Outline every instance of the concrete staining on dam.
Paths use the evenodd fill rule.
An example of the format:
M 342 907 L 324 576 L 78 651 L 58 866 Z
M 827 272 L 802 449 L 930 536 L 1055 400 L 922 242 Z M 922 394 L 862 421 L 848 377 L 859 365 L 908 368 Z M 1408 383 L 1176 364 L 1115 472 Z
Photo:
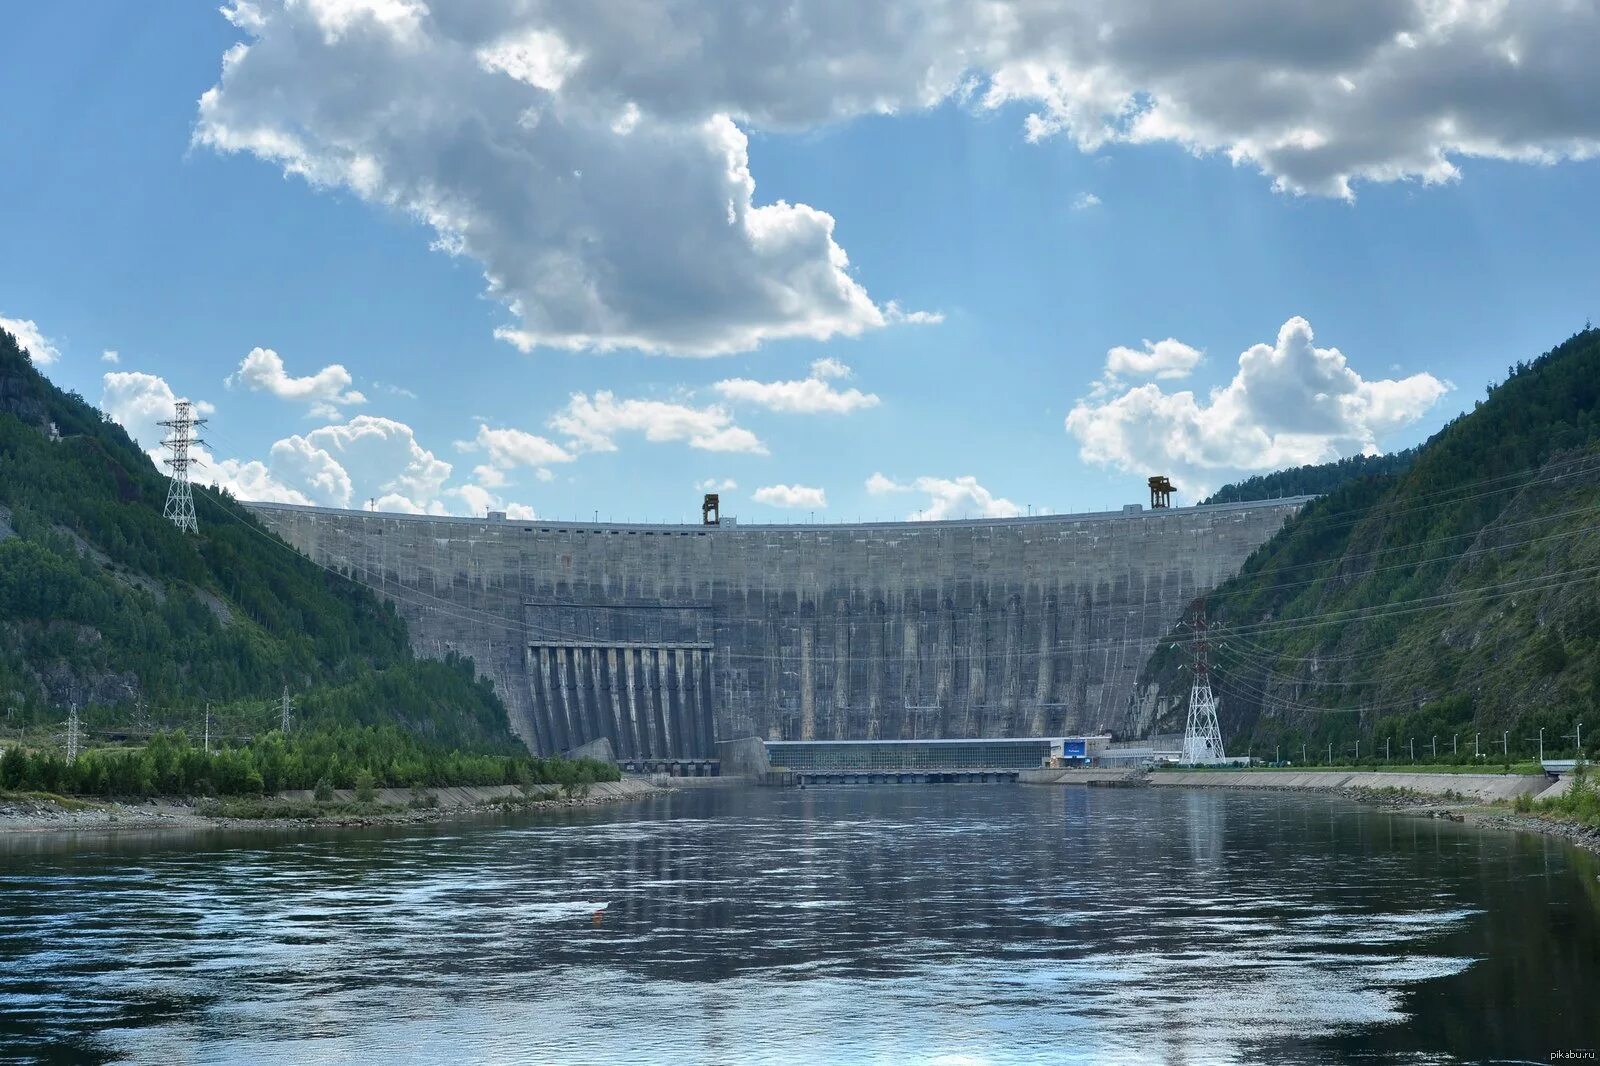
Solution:
M 1308 498 L 1242 504 L 1005 519 L 841 525 L 631 525 L 437 517 L 250 503 L 265 524 L 321 564 L 348 572 L 394 602 L 422 655 L 468 654 L 493 681 L 520 736 L 537 752 L 564 751 L 605 736 L 621 758 L 710 758 L 717 740 L 748 736 L 787 740 L 1041 736 L 1145 731 L 1158 711 L 1154 695 L 1134 691 L 1141 666 L 1191 601 L 1234 573 Z

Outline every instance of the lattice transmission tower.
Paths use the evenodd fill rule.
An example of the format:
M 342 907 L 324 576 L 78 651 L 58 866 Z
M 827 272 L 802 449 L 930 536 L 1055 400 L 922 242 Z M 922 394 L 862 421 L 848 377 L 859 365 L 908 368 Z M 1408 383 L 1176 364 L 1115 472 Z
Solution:
M 190 472 L 192 466 L 202 465 L 199 460 L 191 457 L 189 453 L 190 446 L 206 444 L 195 432 L 206 423 L 207 419 L 195 417 L 193 404 L 188 400 L 177 400 L 174 418 L 157 423 L 169 430 L 169 436 L 160 443 L 172 454 L 165 461 L 171 471 L 171 479 L 163 516 L 183 531 L 194 533 L 198 528 L 193 502 Z
M 75 762 L 78 755 L 81 743 L 81 729 L 77 706 L 74 702 L 70 707 L 68 720 L 66 741 L 68 762 Z
M 1217 712 L 1217 702 L 1210 686 L 1208 633 L 1204 608 L 1202 604 L 1196 608 L 1192 622 L 1193 683 L 1191 690 L 1181 762 L 1192 765 L 1217 763 L 1225 759 L 1225 755 Z

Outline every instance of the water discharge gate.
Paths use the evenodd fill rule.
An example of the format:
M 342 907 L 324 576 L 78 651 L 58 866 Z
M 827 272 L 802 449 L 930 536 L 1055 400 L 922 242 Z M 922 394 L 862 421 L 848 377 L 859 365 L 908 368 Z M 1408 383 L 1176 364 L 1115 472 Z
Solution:
M 533 722 L 540 751 L 568 751 L 605 737 L 620 759 L 706 759 L 715 754 L 711 693 L 712 650 L 710 644 L 586 645 L 528 644 L 526 669 L 532 682 Z

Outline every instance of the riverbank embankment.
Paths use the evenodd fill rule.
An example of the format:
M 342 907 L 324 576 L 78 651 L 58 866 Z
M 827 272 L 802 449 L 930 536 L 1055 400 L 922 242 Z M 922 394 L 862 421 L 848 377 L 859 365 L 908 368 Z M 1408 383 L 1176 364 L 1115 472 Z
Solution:
M 1197 770 L 1193 771 L 1157 771 L 1143 775 L 1147 785 L 1164 786 L 1326 792 L 1398 812 L 1453 820 L 1486 828 L 1528 832 L 1555 837 L 1600 855 L 1600 829 L 1566 820 L 1516 812 L 1508 805 L 1522 795 L 1534 800 L 1557 797 L 1572 786 L 1568 776 L 1553 781 L 1548 775 L 1375 772 L 1363 771 Z
M 376 789 L 372 798 L 359 804 L 354 790 L 334 790 L 322 813 L 307 817 L 242 818 L 204 813 L 206 801 L 184 798 L 159 798 L 142 801 L 65 800 L 21 795 L 0 799 L 0 834 L 64 831 L 104 831 L 182 829 L 303 828 L 309 826 L 353 826 L 430 823 L 503 810 L 546 810 L 624 802 L 670 791 L 643 778 L 626 777 L 619 781 L 589 784 L 583 794 L 567 796 L 558 785 L 514 786 L 466 786 L 425 789 Z M 307 790 L 289 790 L 275 799 L 313 809 L 313 794 Z
M 1483 802 L 1510 801 L 1523 794 L 1537 798 L 1554 783 L 1547 775 L 1489 774 L 1365 771 L 1222 770 L 1160 770 L 1148 774 L 1144 780 L 1155 786 L 1254 788 L 1305 791 L 1348 792 L 1405 792 L 1451 799 L 1475 800 Z

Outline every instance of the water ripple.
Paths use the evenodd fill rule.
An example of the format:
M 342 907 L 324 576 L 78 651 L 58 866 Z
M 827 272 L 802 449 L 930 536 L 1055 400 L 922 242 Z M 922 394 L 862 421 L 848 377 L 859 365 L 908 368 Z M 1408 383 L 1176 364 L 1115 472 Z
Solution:
M 1585 1035 L 1579 1004 L 1594 998 L 1600 941 L 1578 854 L 1445 824 L 1396 819 L 1324 798 L 1117 790 L 892 788 L 687 793 L 628 807 L 367 832 L 132 838 L 0 854 L 0 1057 L 167 1061 L 682 1063 L 696 1061 L 947 1063 L 1076 1062 L 1447 1062 L 1493 1053 L 1537 1058 Z M 1536 958 L 1557 992 L 1522 1004 L 1494 1000 Z M 1472 1028 L 1493 1005 L 1503 1017 L 1492 1031 Z

